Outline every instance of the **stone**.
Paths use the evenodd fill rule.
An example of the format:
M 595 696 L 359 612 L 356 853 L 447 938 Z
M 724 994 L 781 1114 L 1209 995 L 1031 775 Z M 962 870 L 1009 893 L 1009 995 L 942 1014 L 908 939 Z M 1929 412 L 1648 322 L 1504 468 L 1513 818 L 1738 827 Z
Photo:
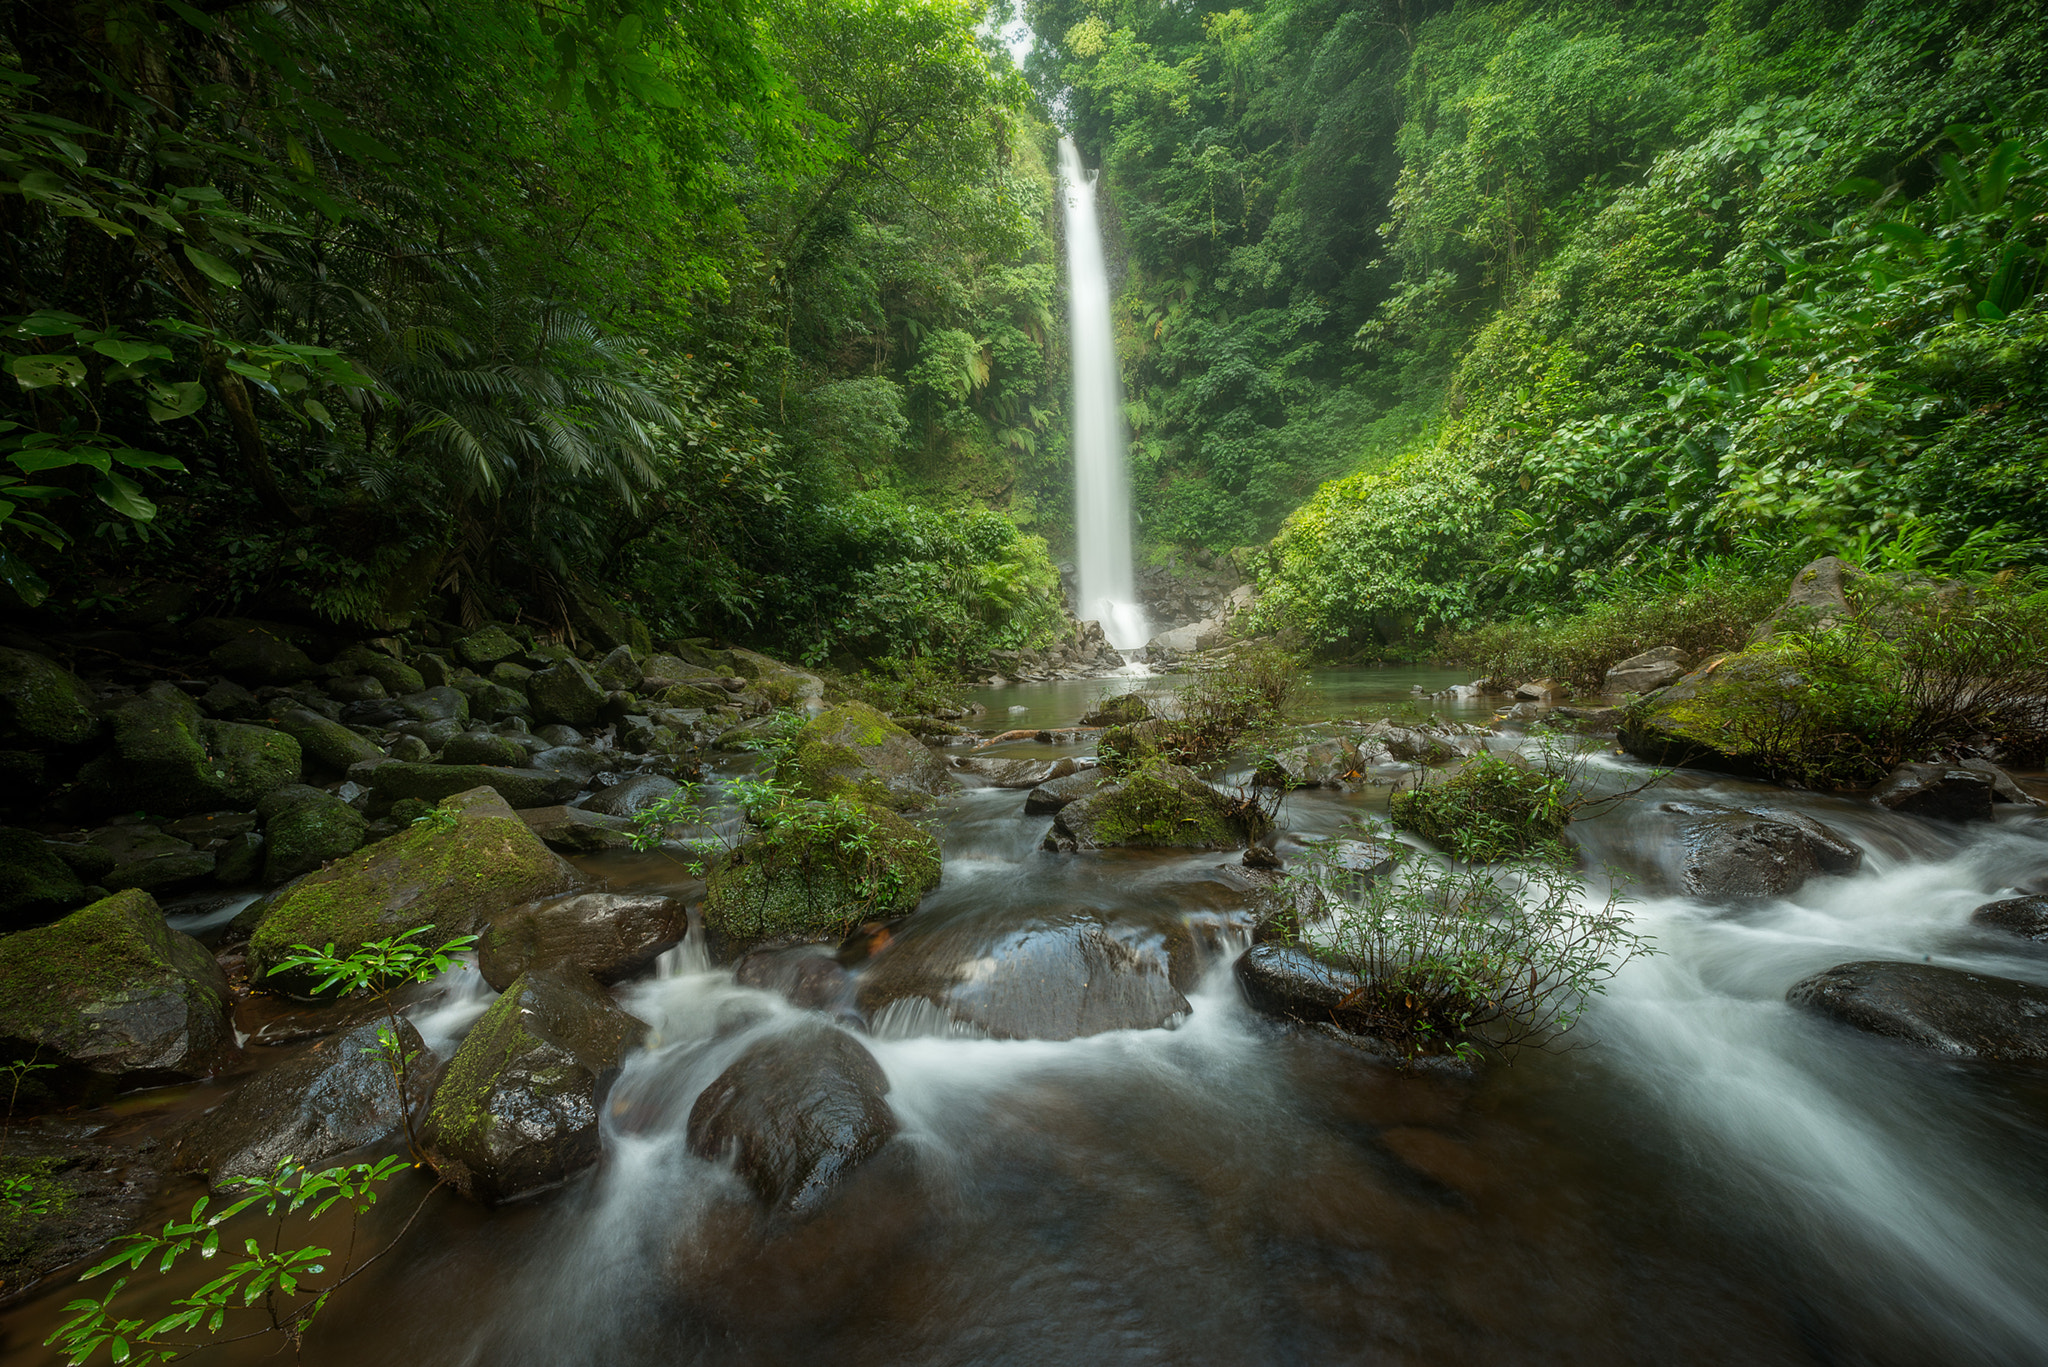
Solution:
M 145 824 L 131 824 L 98 829 L 88 834 L 88 841 L 112 856 L 114 866 L 101 876 L 100 883 L 110 891 L 138 888 L 153 892 L 163 891 L 204 879 L 215 872 L 215 855 L 195 850 L 191 844 Z
M 1045 838 L 1044 848 L 1068 851 L 1119 847 L 1217 849 L 1235 848 L 1255 842 L 1268 826 L 1264 819 L 1213 789 L 1190 770 L 1176 765 L 1159 765 L 1139 770 L 1113 785 L 1063 806 L 1054 816 L 1052 829 Z
M 299 744 L 286 733 L 264 727 L 203 719 L 194 701 L 175 688 L 161 683 L 113 708 L 109 714 L 110 749 L 81 768 L 77 794 L 87 810 L 99 813 L 143 811 L 170 816 L 218 808 L 247 808 L 262 794 L 297 779 L 302 765 Z
M 356 675 L 374 678 L 390 696 L 401 696 L 424 692 L 428 686 L 420 672 L 387 654 L 364 645 L 357 645 L 346 650 L 333 661 L 333 668 Z
M 600 983 L 609 984 L 648 974 L 661 954 L 680 942 L 689 930 L 685 904 L 666 895 L 645 893 L 587 892 L 529 903 L 496 915 L 478 945 L 478 966 L 487 983 L 501 991 L 527 971 L 568 963 L 588 973 Z
M 269 1177 L 286 1157 L 315 1171 L 353 1150 L 383 1140 L 403 1125 L 397 1083 L 379 1045 L 380 1031 L 391 1028 L 381 1018 L 318 1041 L 281 1064 L 258 1073 L 231 1092 L 219 1105 L 180 1127 L 169 1139 L 174 1171 L 203 1174 L 217 1190 L 234 1177 Z M 419 1111 L 429 1095 L 439 1065 L 411 1024 L 401 1017 L 396 1031 L 400 1046 L 415 1058 L 408 1066 L 407 1110 Z
M 535 807 L 560 802 L 576 794 L 584 784 L 577 776 L 549 770 L 495 766 L 412 763 L 384 763 L 371 770 L 369 783 L 377 797 L 388 802 L 410 797 L 435 804 L 453 795 L 482 787 L 493 788 L 511 807 Z
M 252 691 L 231 680 L 221 678 L 213 681 L 198 698 L 199 705 L 206 714 L 212 717 L 229 720 L 260 720 L 266 715 L 265 706 Z
M 215 861 L 214 878 L 217 883 L 231 887 L 256 882 L 262 870 L 264 859 L 264 837 L 259 833 L 251 831 L 230 839 L 214 852 Z
M 1620 745 L 1631 755 L 1657 765 L 1697 767 L 1751 777 L 1763 777 L 1763 768 L 1751 749 L 1750 735 L 1763 721 L 1776 726 L 1797 715 L 1798 697 L 1807 684 L 1793 661 L 1769 647 L 1758 647 L 1734 656 L 1714 658 L 1677 681 L 1630 704 L 1620 715 L 1617 734 Z
M 1566 689 L 1562 684 L 1547 678 L 1523 684 L 1516 688 L 1514 695 L 1517 699 L 1555 706 L 1566 698 Z
M 1350 788 L 1362 777 L 1364 764 L 1356 748 L 1342 740 L 1324 739 L 1264 757 L 1256 771 L 1256 779 L 1266 786 L 1290 789 L 1314 787 Z
M 532 668 L 506 660 L 492 666 L 487 676 L 488 682 L 523 693 L 534 672 Z
M 530 752 L 511 738 L 490 732 L 472 730 L 461 732 L 450 738 L 440 751 L 439 762 L 445 765 L 487 765 L 514 768 L 520 767 L 529 761 Z
M 458 659 L 473 669 L 483 670 L 496 663 L 522 654 L 524 646 L 501 626 L 489 625 L 456 641 L 453 648 Z
M 1708 804 L 1675 802 L 1662 804 L 1661 810 L 1683 816 L 1680 838 L 1684 849 L 1683 886 L 1688 895 L 1716 899 L 1747 899 L 1788 896 L 1820 874 L 1847 875 L 1862 867 L 1863 850 L 1826 826 L 1799 813 L 1729 809 Z
M 498 721 L 529 717 L 533 711 L 532 703 L 524 692 L 493 680 L 462 678 L 455 683 L 469 701 L 472 719 L 479 721 Z
M 885 1098 L 890 1084 L 871 1054 L 848 1033 L 823 1023 L 807 1023 L 774 1033 L 752 1044 L 700 1094 L 691 1111 L 687 1135 L 691 1151 L 711 1160 L 730 1158 L 738 1175 L 769 1208 L 802 1219 L 823 1210 L 835 1185 L 854 1167 L 876 1154 L 899 1129 Z
M 1974 924 L 2002 931 L 2031 940 L 2048 942 L 2048 896 L 2036 894 L 2000 900 L 1981 905 L 1972 912 L 1970 920 Z
M 825 689 L 824 682 L 818 675 L 793 667 L 751 650 L 735 648 L 728 652 L 730 673 L 748 680 L 752 688 L 775 709 L 817 711 L 821 706 Z
M 0 936 L 0 1057 L 33 1057 L 60 1065 L 68 1074 L 59 1081 L 106 1087 L 202 1078 L 227 1066 L 237 1055 L 226 976 L 197 940 L 170 929 L 151 895 L 133 888 L 101 899 L 49 926 Z
M 643 675 L 631 645 L 620 645 L 609 652 L 591 672 L 605 689 L 632 691 L 641 687 Z
M 0 735 L 20 736 L 36 745 L 79 745 L 91 740 L 100 730 L 101 722 L 96 699 L 87 687 L 60 664 L 31 651 L 0 647 Z
M 1079 772 L 1081 767 L 1074 758 L 1064 757 L 1054 760 L 1005 759 L 971 756 L 954 756 L 949 763 L 956 770 L 968 773 L 987 786 L 1010 789 L 1033 789 Z
M 1255 944 L 1237 959 L 1233 973 L 1248 1004 L 1262 1013 L 1308 1024 L 1332 1024 L 1351 1033 L 1373 1034 L 1378 1023 L 1355 1005 L 1364 990 L 1364 981 L 1358 974 L 1326 963 L 1305 949 L 1286 945 Z
M 1785 602 L 1751 634 L 1752 644 L 1769 639 L 1780 626 L 1791 625 L 1803 631 L 1819 631 L 1853 618 L 1854 610 L 1851 598 L 1856 582 L 1865 576 L 1862 571 L 1837 557 L 1827 556 L 1811 562 L 1795 574 L 1789 586 Z
M 424 723 L 455 722 L 458 730 L 470 721 L 469 700 L 460 686 L 445 686 L 425 689 L 419 692 L 403 695 L 392 700 L 401 711 L 413 721 Z M 349 720 L 345 712 L 342 720 Z
M 646 1026 L 621 1010 L 588 976 L 574 970 L 538 969 L 514 980 L 463 1040 L 438 1083 L 421 1136 L 426 1155 L 442 1178 L 473 1199 L 494 1204 L 552 1186 L 596 1161 L 600 1151 L 599 1121 L 602 1104 L 628 1051 L 644 1036 Z
M 580 746 L 584 739 L 582 733 L 571 727 L 557 723 L 551 723 L 536 728 L 533 735 L 546 742 L 549 747 L 569 747 Z
M 1992 776 L 1959 766 L 1935 764 L 1901 764 L 1872 795 L 1873 801 L 1895 812 L 1946 821 L 1991 820 L 1995 788 Z
M 1080 770 L 1068 776 L 1042 783 L 1027 794 L 1023 812 L 1028 815 L 1041 815 L 1056 812 L 1069 803 L 1090 795 L 1114 783 L 1114 776 L 1106 769 L 1094 767 Z
M 972 919 L 896 939 L 861 968 L 858 1003 L 871 1021 L 893 1003 L 916 998 L 931 1003 L 959 1022 L 995 1038 L 1065 1040 L 1111 1031 L 1165 1028 L 1178 1023 L 1190 1009 L 1183 992 L 1198 978 L 1190 939 L 1168 940 L 1136 928 L 1108 925 L 1088 912 L 1045 915 L 992 936 Z
M 630 818 L 645 808 L 678 791 L 681 786 L 673 780 L 656 774 L 635 774 L 597 792 L 583 802 L 583 809 L 599 815 Z
M 413 658 L 412 664 L 421 676 L 423 688 L 429 689 L 452 685 L 457 677 L 455 669 L 442 655 L 431 652 L 421 652 Z
M 738 985 L 776 993 L 801 1009 L 821 1011 L 860 1023 L 858 1012 L 854 1008 L 854 979 L 828 947 L 815 945 L 789 946 L 749 950 L 733 966 L 733 978 Z
M 548 847 L 561 853 L 580 854 L 630 848 L 635 825 L 630 819 L 602 815 L 562 805 L 523 809 L 517 814 Z
M 535 715 L 545 720 L 561 722 L 573 726 L 586 726 L 597 720 L 607 700 L 607 691 L 580 662 L 572 658 L 563 660 L 535 673 L 528 681 L 528 693 Z
M 2000 767 L 1982 759 L 1971 758 L 1960 761 L 1958 767 L 1983 775 L 1992 782 L 1994 803 L 2037 807 L 2045 804 L 2025 791 L 2009 773 Z
M 251 981 L 264 983 L 271 968 L 300 944 L 334 944 L 344 954 L 404 930 L 431 925 L 435 942 L 474 932 L 502 909 L 577 888 L 582 881 L 575 869 L 545 847 L 492 789 L 479 788 L 448 796 L 445 804 L 457 813 L 452 822 L 427 821 L 354 852 L 280 891 L 250 937 L 249 958 Z M 310 985 L 291 974 L 271 984 L 297 991 Z
M 302 649 L 263 627 L 250 624 L 210 650 L 207 658 L 212 669 L 246 684 L 281 685 L 312 678 L 319 671 Z
M 1867 1032 L 1908 1042 L 1951 1056 L 2004 1060 L 2048 1060 L 2048 987 L 1923 963 L 1860 961 L 1835 966 L 1797 982 L 1785 995 L 1789 1002 Z
M 13 930 L 46 920 L 83 902 L 85 885 L 78 873 L 57 854 L 43 838 L 31 831 L 0 827 L 0 930 Z
M 532 767 L 575 782 L 570 794 L 587 784 L 596 775 L 614 767 L 617 758 L 582 745 L 570 744 L 550 747 L 533 755 L 530 762 Z
M 897 810 L 918 810 L 932 805 L 938 795 L 954 791 L 959 785 L 933 751 L 878 711 L 859 702 L 846 702 L 818 713 L 797 732 L 792 749 L 793 785 L 802 796 L 817 799 L 844 796 Z
M 390 748 L 390 759 L 407 763 L 430 763 L 434 757 L 434 751 L 424 740 L 412 735 L 401 735 L 395 739 Z M 352 765 L 351 772 L 355 771 Z
M 391 695 L 381 680 L 369 675 L 345 675 L 329 679 L 325 690 L 331 697 L 346 703 L 386 699 Z
M 271 726 L 296 740 L 308 766 L 344 775 L 353 764 L 384 759 L 384 753 L 372 742 L 340 723 L 303 707 L 283 710 L 272 720 Z
M 1152 713 L 1149 705 L 1141 694 L 1133 692 L 1105 700 L 1094 710 L 1081 719 L 1081 726 L 1095 726 L 1131 725 L 1151 718 Z
M 278 802 L 275 795 L 258 809 L 264 812 L 264 881 L 281 884 L 359 849 L 367 836 L 368 822 L 360 813 L 331 793 L 316 789 L 283 790 L 295 796 Z
M 1646 694 L 1676 681 L 1686 673 L 1691 661 L 1691 655 L 1680 647 L 1667 645 L 1654 648 L 1623 660 L 1607 670 L 1605 676 L 1605 691 L 1610 694 Z
M 800 821 L 757 833 L 715 864 L 709 872 L 703 916 L 716 947 L 729 958 L 762 941 L 838 939 L 863 921 L 908 914 L 941 879 L 939 844 L 928 833 L 886 809 L 874 809 L 861 818 L 868 827 L 862 848 L 850 848 L 839 832 L 822 822 Z M 825 816 L 822 804 L 811 804 L 810 816 Z

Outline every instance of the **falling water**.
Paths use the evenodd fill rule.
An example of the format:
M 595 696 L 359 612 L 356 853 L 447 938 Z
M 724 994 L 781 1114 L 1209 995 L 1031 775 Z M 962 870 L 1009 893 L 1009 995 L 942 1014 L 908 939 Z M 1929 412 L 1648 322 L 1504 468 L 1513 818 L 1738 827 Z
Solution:
M 1122 650 L 1144 646 L 1150 634 L 1142 608 L 1136 603 L 1133 582 L 1129 497 L 1125 470 L 1120 375 L 1112 341 L 1108 282 L 1095 206 L 1096 179 L 1084 170 L 1074 140 L 1064 137 L 1060 145 L 1061 175 L 1066 185 L 1066 231 L 1073 382 L 1073 456 L 1075 471 L 1080 615 L 1097 617 L 1110 644 Z

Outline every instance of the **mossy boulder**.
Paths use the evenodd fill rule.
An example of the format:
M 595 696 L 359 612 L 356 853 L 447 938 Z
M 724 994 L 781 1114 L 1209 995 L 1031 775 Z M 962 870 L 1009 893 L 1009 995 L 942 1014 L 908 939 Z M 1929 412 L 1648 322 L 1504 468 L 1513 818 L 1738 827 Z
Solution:
M 558 661 L 527 679 L 527 695 L 536 714 L 545 720 L 560 722 L 573 726 L 586 726 L 598 720 L 607 700 L 608 692 L 581 662 L 572 658 Z
M 1228 849 L 1255 842 L 1269 827 L 1263 815 L 1226 797 L 1183 766 L 1154 763 L 1132 771 L 1115 784 L 1061 806 L 1043 845 L 1046 849 L 1066 851 L 1117 847 Z
M 345 774 L 352 765 L 384 759 L 384 753 L 377 745 L 338 722 L 305 708 L 293 708 L 281 712 L 271 723 L 274 728 L 292 737 L 300 745 L 303 759 L 329 771 Z
M 33 652 L 0 647 L 0 734 L 12 734 L 42 745 L 73 745 L 88 742 L 98 731 L 101 725 L 96 701 L 88 688 L 59 664 Z
M 1087 726 L 1117 726 L 1134 724 L 1150 719 L 1152 715 L 1149 705 L 1141 694 L 1133 692 L 1105 700 L 1093 711 L 1084 717 L 1081 724 Z
M 368 830 L 368 822 L 359 812 L 331 792 L 294 784 L 266 798 L 258 809 L 264 820 L 264 851 L 263 876 L 266 881 L 278 885 L 361 848 Z
M 364 645 L 356 645 L 345 651 L 333 661 L 333 666 L 339 673 L 366 676 L 376 679 L 389 695 L 397 696 L 421 692 L 427 688 L 427 683 L 420 672 L 387 654 Z
M 795 787 L 805 797 L 820 799 L 842 796 L 897 810 L 918 810 L 932 805 L 936 795 L 956 790 L 958 782 L 932 750 L 877 710 L 860 702 L 845 702 L 817 714 L 797 734 L 794 747 Z
M 212 957 L 198 942 L 169 928 L 158 905 L 145 891 L 127 890 L 102 899 L 46 927 L 0 936 L 0 1058 L 33 1057 L 65 1068 L 59 1086 L 84 1082 L 105 1085 L 196 1078 L 215 1072 L 236 1056 L 227 981 Z
M 487 731 L 473 730 L 459 733 L 450 739 L 442 749 L 441 761 L 449 765 L 493 765 L 511 768 L 521 767 L 528 759 L 529 750 L 511 737 Z
M 296 645 L 263 627 L 248 625 L 211 650 L 207 659 L 214 670 L 247 684 L 279 685 L 293 683 L 313 677 L 318 671 L 312 660 Z
M 481 787 L 450 796 L 445 804 L 456 812 L 452 820 L 421 823 L 352 853 L 280 892 L 251 935 L 249 957 L 252 979 L 259 981 L 298 944 L 335 944 L 342 954 L 409 928 L 432 924 L 437 940 L 478 931 L 498 910 L 579 887 L 580 874 L 541 843 L 495 791 Z M 309 985 L 288 977 L 280 985 L 296 990 Z
M 493 1204 L 554 1185 L 598 1158 L 600 1108 L 626 1054 L 644 1035 L 646 1026 L 618 1008 L 588 975 L 569 965 L 527 971 L 511 984 L 466 1036 L 437 1086 L 422 1134 L 423 1147 L 440 1177 L 474 1199 Z
M 0 929 L 10 929 L 33 924 L 79 904 L 83 899 L 85 886 L 78 873 L 57 854 L 44 839 L 32 831 L 0 828 Z
M 524 649 L 521 643 L 501 626 L 490 625 L 455 642 L 453 649 L 457 657 L 465 664 L 475 669 L 483 670 L 498 662 L 520 655 Z
M 730 956 L 762 941 L 827 939 L 841 936 L 863 921 L 907 914 L 941 879 L 941 855 L 934 837 L 886 809 L 869 809 L 850 802 L 825 803 L 797 801 L 770 817 L 772 823 L 719 862 L 709 873 L 703 916 L 722 953 Z
M 1622 711 L 1618 720 L 1618 743 L 1630 754 L 1654 764 L 1703 768 L 1745 776 L 1762 776 L 1770 766 L 1758 751 L 1757 738 L 1763 734 L 1788 735 L 1794 727 L 1807 681 L 1782 643 L 1772 639 L 1733 656 L 1716 658 L 1670 685 L 1637 700 Z
M 223 808 L 248 809 L 258 797 L 299 777 L 302 755 L 298 742 L 286 733 L 266 727 L 204 719 L 190 697 L 168 684 L 157 684 L 142 696 L 127 700 L 110 711 L 111 747 L 81 769 L 77 791 L 88 808 L 94 812 L 146 811 L 167 816 Z
M 536 807 L 562 802 L 580 790 L 584 780 L 576 774 L 543 768 L 515 768 L 489 765 L 408 763 L 400 762 L 380 765 L 371 770 L 370 781 L 378 798 L 387 801 L 411 798 L 433 803 L 479 787 L 493 787 L 507 803 L 516 808 Z
M 820 677 L 750 650 L 735 648 L 728 652 L 732 674 L 750 681 L 751 688 L 777 709 L 811 708 L 822 703 L 825 684 Z

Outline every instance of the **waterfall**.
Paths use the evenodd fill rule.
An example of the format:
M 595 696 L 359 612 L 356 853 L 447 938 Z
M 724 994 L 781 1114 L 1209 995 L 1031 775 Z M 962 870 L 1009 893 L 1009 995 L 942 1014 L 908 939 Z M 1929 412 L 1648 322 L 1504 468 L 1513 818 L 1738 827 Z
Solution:
M 1064 136 L 1059 147 L 1064 188 L 1073 389 L 1073 443 L 1079 600 L 1077 615 L 1097 618 L 1110 644 L 1125 651 L 1145 645 L 1150 634 L 1143 610 L 1135 601 L 1128 485 L 1125 471 L 1121 381 L 1112 338 L 1108 281 L 1095 205 L 1096 180 L 1083 169 L 1076 143 Z

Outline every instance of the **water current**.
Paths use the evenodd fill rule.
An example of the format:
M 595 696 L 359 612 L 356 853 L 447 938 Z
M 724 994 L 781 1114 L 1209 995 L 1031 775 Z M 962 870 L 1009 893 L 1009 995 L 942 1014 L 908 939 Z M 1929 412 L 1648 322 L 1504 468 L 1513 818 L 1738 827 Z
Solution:
M 620 998 L 651 1030 L 611 1093 L 600 1166 L 540 1198 L 489 1211 L 442 1193 L 400 1247 L 331 1305 L 303 1360 L 316 1364 L 500 1365 L 985 1364 L 2022 1364 L 2048 1361 L 2048 1075 L 1947 1059 L 1803 1015 L 1783 1001 L 1786 987 L 1817 968 L 1860 958 L 1929 961 L 2048 983 L 2048 952 L 1968 925 L 1970 908 L 2048 871 L 2048 821 L 2010 808 L 1988 825 L 1949 828 L 1871 807 L 1685 772 L 1573 833 L 1593 865 L 1631 876 L 1639 925 L 1659 951 L 1629 964 L 1577 1033 L 1580 1049 L 1533 1053 L 1469 1079 L 1411 1076 L 1247 1010 L 1227 969 L 1246 941 L 1245 884 L 1233 853 L 1045 853 L 1021 791 L 978 789 L 947 799 L 932 821 L 945 849 L 945 881 L 898 934 L 991 962 L 1022 928 L 1088 914 L 1135 941 L 1194 925 L 1210 954 L 1178 1027 L 1043 1042 L 978 1039 L 929 1014 L 893 1010 L 867 1033 L 902 1131 L 807 1223 L 767 1218 L 727 1168 L 689 1154 L 682 1135 L 693 1099 L 748 1042 L 805 1016 L 775 996 L 739 986 L 689 941 Z M 1674 894 L 1675 831 L 1657 805 L 1674 795 L 1807 811 L 1865 847 L 1863 869 L 1778 900 L 1718 906 Z M 1455 679 L 1436 671 L 1379 670 L 1317 676 L 1312 716 L 1381 714 Z M 1071 725 L 1101 683 L 1018 685 L 984 695 L 990 724 Z M 1305 835 L 1384 815 L 1385 790 L 1291 798 L 1283 824 Z M 431 1043 L 450 1046 L 489 995 L 472 973 L 415 1012 Z M 48 1362 L 37 1342 L 70 1289 L 60 1286 L 8 1315 L 0 1360 Z M 619 885 L 694 887 L 672 864 L 641 858 L 589 864 Z M 1619 787 L 1641 777 L 1633 763 L 1606 755 L 1590 780 Z M 392 1229 L 414 1204 L 401 1190 L 371 1217 Z

